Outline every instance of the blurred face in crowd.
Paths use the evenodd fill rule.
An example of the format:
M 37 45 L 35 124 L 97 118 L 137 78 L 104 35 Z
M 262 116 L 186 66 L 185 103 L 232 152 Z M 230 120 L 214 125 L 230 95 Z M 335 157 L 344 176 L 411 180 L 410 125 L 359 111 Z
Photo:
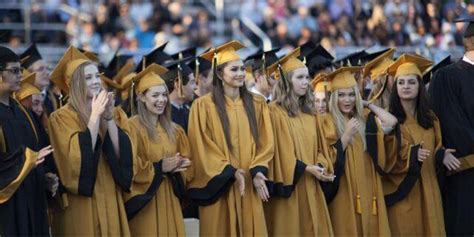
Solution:
M 188 75 L 188 83 L 185 85 L 183 85 L 183 94 L 184 98 L 187 102 L 191 102 L 194 98 L 194 92 L 196 89 L 196 82 L 193 74 L 192 73 Z
M 355 107 L 356 98 L 356 94 L 353 88 L 343 88 L 345 89 L 340 89 L 336 91 L 338 98 L 338 106 L 342 114 L 347 115 L 352 115 Z
M 44 109 L 43 104 L 44 100 L 41 94 L 35 94 L 31 96 L 32 102 L 32 108 L 31 108 L 34 113 L 39 116 L 42 116 Z
M 271 95 L 276 84 L 276 80 L 271 76 L 267 76 L 263 74 L 261 72 L 257 74 L 256 75 L 256 86 L 259 91 L 266 96 L 269 95 Z
M 211 70 L 208 71 L 203 73 L 200 73 L 199 76 L 199 84 L 198 86 L 201 94 L 199 95 L 201 96 L 211 91 L 212 87 L 212 82 L 213 76 Z
M 315 107 L 318 114 L 325 114 L 327 111 L 327 107 L 326 96 L 324 92 L 314 92 L 315 100 Z
M 156 115 L 161 115 L 165 111 L 169 98 L 168 90 L 167 89 L 165 85 L 160 85 L 156 86 L 153 86 L 146 90 L 144 94 L 139 95 L 140 100 L 144 103 L 146 108 L 151 114 Z
M 49 77 L 50 73 L 50 69 L 48 64 L 43 60 L 38 60 L 29 67 L 28 70 L 32 72 L 36 73 L 35 85 L 42 90 L 49 86 L 50 82 Z
M 411 101 L 416 99 L 418 95 L 420 84 L 416 75 L 399 75 L 396 81 L 396 86 L 397 92 L 401 100 Z
M 18 91 L 20 88 L 20 83 L 22 76 L 21 71 L 21 67 L 19 62 L 8 62 L 3 70 L 4 71 L 0 71 L 1 75 L 0 79 L 0 91 L 3 92 L 12 93 Z
M 227 63 L 226 64 L 222 69 L 221 74 L 221 78 L 224 83 L 228 86 L 236 88 L 237 87 L 241 87 L 244 85 L 245 79 L 245 68 L 244 64 L 242 60 L 234 60 L 236 61 L 231 61 Z
M 99 94 L 99 92 L 103 89 L 101 83 L 100 74 L 96 65 L 92 64 L 90 64 L 85 67 L 84 68 L 84 77 L 86 82 L 87 92 L 87 97 L 91 99 L 95 96 Z
M 290 81 L 291 81 L 293 89 L 293 91 L 296 95 L 300 97 L 305 95 L 306 94 L 309 87 L 310 77 L 309 78 L 309 73 L 307 67 L 302 67 L 304 68 L 300 68 L 296 69 L 290 73 L 291 75 Z

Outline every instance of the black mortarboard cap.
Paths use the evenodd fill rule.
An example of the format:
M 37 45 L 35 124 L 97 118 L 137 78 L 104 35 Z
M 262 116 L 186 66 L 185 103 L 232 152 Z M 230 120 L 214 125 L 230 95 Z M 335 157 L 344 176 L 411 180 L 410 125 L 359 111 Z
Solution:
M 281 48 L 273 48 L 273 49 L 263 52 L 265 51 L 260 50 L 253 54 L 247 57 L 247 60 L 252 60 L 252 64 L 251 64 L 253 71 L 261 69 L 262 67 L 263 62 L 265 61 L 265 68 L 266 68 L 272 65 L 277 62 L 279 58 L 276 54 Z
M 0 46 L 0 64 L 5 64 L 11 62 L 19 62 L 20 60 L 19 56 L 15 54 L 12 50 L 6 47 L 2 46 Z M 3 68 L 0 68 L 1 69 L 3 70 Z
M 335 61 L 335 65 L 339 67 L 346 66 L 360 66 L 362 65 L 362 61 L 361 58 L 366 56 L 368 55 L 366 51 L 365 50 L 361 50 L 350 54 L 342 58 Z
M 360 57 L 362 64 L 364 64 L 373 60 L 386 52 L 390 50 L 390 48 L 387 48 L 385 49 L 371 53 L 369 53 L 365 56 Z
M 188 66 L 194 71 L 196 71 L 196 65 L 198 65 L 198 70 L 200 73 L 205 72 L 211 69 L 212 67 L 212 63 L 209 61 L 205 59 L 200 57 L 196 57 L 188 63 Z
M 192 47 L 180 51 L 170 56 L 175 60 L 191 57 L 195 57 L 196 55 L 196 51 L 197 51 L 196 47 Z
M 167 43 L 167 42 L 162 45 L 156 48 L 149 53 L 143 57 L 137 66 L 136 71 L 138 73 L 144 68 L 145 68 L 153 63 L 155 63 L 159 65 L 163 65 L 167 63 L 168 62 L 173 61 L 173 58 L 171 56 L 164 52 L 164 48 L 166 47 Z
M 447 57 L 443 59 L 435 65 L 434 65 L 425 72 L 424 71 L 423 78 L 423 82 L 426 84 L 430 82 L 432 77 L 436 71 L 442 68 L 451 64 L 451 56 L 447 56 Z
M 193 73 L 193 71 L 187 64 L 189 61 L 193 59 L 193 57 L 188 57 L 186 58 L 180 59 L 167 62 L 168 63 L 163 64 L 163 66 L 169 70 L 169 71 L 164 74 L 163 75 L 163 79 L 167 79 L 176 78 L 177 74 L 178 66 L 181 67 L 181 71 L 183 76 L 186 76 Z
M 21 65 L 22 67 L 27 69 L 28 68 L 34 63 L 37 61 L 42 59 L 42 57 L 37 48 L 35 44 L 33 44 L 28 48 L 20 55 Z
M 298 58 L 303 61 L 307 61 L 304 59 L 306 58 L 318 47 L 317 45 L 310 41 L 307 42 L 300 46 L 300 56 Z
M 464 33 L 464 38 L 466 38 L 474 36 L 474 17 L 470 17 L 468 18 L 457 19 L 453 22 L 464 22 L 468 23 L 468 24 Z

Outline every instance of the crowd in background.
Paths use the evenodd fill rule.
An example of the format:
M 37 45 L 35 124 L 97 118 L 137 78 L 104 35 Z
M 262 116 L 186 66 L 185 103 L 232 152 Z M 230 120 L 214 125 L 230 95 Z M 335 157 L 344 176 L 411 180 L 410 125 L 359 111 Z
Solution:
M 368 47 L 374 45 L 392 46 L 435 47 L 445 51 L 456 45 L 462 45 L 463 24 L 454 24 L 453 19 L 474 15 L 474 1 L 465 0 L 334 0 L 242 0 L 238 1 L 224 1 L 224 10 L 226 29 L 233 18 L 248 17 L 270 37 L 273 46 L 280 47 L 300 45 L 310 40 L 320 43 L 327 48 L 346 46 Z M 191 46 L 206 48 L 214 44 L 212 36 L 215 35 L 215 16 L 205 6 L 204 1 L 181 0 L 177 1 L 163 0 L 117 0 L 89 1 L 67 0 L 44 0 L 31 3 L 31 19 L 33 23 L 65 23 L 65 31 L 33 31 L 32 41 L 38 43 L 48 43 L 62 45 L 70 45 L 101 53 L 108 52 L 120 46 L 132 52 L 141 49 L 150 49 L 168 40 L 171 48 L 185 48 Z M 2 37 L 2 43 L 9 42 L 9 46 L 14 48 L 24 43 L 24 30 L 14 30 L 6 32 L 6 37 Z M 22 9 L 13 10 L 0 10 L 0 23 L 23 22 Z M 66 4 L 91 17 L 79 17 L 60 10 L 61 4 Z M 241 29 L 257 46 L 261 46 L 261 41 L 247 29 Z M 225 31 L 227 37 L 232 38 L 232 32 Z M 215 1 L 205 1 L 214 5 Z M 24 0 L 17 0 L 20 4 Z

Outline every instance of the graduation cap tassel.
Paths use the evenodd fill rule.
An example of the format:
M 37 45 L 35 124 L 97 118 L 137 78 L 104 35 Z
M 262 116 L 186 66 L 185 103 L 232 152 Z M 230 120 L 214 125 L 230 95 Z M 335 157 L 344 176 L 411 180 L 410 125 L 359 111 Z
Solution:
M 214 86 L 217 85 L 218 81 L 217 72 L 217 55 L 214 51 L 214 54 L 212 64 L 213 80 L 213 84 Z
M 146 57 L 144 57 L 142 61 L 142 70 L 145 70 L 146 66 Z
M 180 98 L 184 98 L 183 86 L 182 73 L 182 68 L 180 64 L 179 63 L 177 69 L 178 76 L 177 74 L 178 80 L 178 84 L 176 89 L 178 90 L 178 97 Z
M 199 85 L 200 81 L 199 75 L 200 71 L 199 73 L 199 67 L 200 63 L 198 58 L 196 58 L 195 61 L 195 80 L 197 85 Z
M 284 74 L 281 64 L 278 64 L 278 68 L 280 75 L 283 85 L 284 88 L 286 92 L 289 92 L 289 82 L 287 81 L 285 76 L 284 75 Z
M 266 80 L 268 84 L 270 84 L 269 80 L 269 76 L 266 70 L 266 61 L 265 52 L 262 56 L 262 63 L 261 68 L 262 72 L 265 77 Z
M 375 95 L 369 102 L 370 103 L 372 103 L 379 99 L 382 95 L 383 94 L 387 87 L 388 81 L 388 75 L 385 75 L 385 79 L 383 83 L 382 87 L 378 93 L 376 94 Z
M 136 112 L 135 103 L 135 97 L 134 93 L 135 87 L 135 82 L 132 82 L 132 84 L 130 88 L 130 93 L 129 91 L 130 97 L 129 103 L 130 111 L 131 115 L 135 115 L 137 111 Z

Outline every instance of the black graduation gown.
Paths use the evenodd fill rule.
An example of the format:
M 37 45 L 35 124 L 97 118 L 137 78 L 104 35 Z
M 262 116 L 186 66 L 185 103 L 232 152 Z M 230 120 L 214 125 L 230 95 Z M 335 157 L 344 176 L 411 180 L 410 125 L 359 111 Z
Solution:
M 60 107 L 60 100 L 51 90 L 47 90 L 44 99 L 44 103 L 45 111 L 48 117 L 49 117 L 49 115 Z
M 188 129 L 189 114 L 190 110 L 188 105 L 185 104 L 180 107 L 182 108 L 178 108 L 173 105 L 171 106 L 172 110 L 171 108 L 172 121 L 182 127 L 186 133 L 188 132 L 187 127 Z
M 435 74 L 432 80 L 429 90 L 431 107 L 439 118 L 443 137 L 443 143 L 446 148 L 451 148 L 457 150 L 454 154 L 461 162 L 474 158 L 474 66 L 461 60 L 453 64 L 440 69 Z M 444 206 L 446 229 L 448 235 L 459 234 L 474 234 L 474 168 L 469 165 L 465 165 L 461 172 L 446 176 L 441 178 L 442 190 Z M 441 174 L 446 174 L 443 164 L 439 164 Z
M 49 231 L 47 213 L 47 207 L 45 187 L 45 182 L 43 166 L 41 165 L 30 171 L 23 181 L 10 198 L 5 202 L 0 205 L 0 236 L 19 235 L 48 235 Z M 5 152 L 0 152 L 0 190 L 2 190 L 14 181 L 20 174 L 21 170 L 25 164 L 25 152 L 26 147 L 36 151 L 40 148 L 28 119 L 15 100 L 10 100 L 9 106 L 0 103 L 0 123 L 3 133 L 3 138 L 5 146 Z

